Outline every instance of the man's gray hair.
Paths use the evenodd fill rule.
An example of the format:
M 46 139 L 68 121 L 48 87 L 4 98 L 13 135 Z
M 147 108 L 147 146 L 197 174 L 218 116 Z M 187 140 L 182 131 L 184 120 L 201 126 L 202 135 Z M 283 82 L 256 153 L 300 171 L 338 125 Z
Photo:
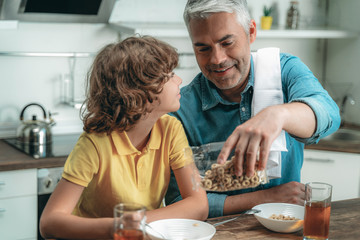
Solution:
M 187 4 L 186 4 L 183 16 L 187 28 L 189 28 L 189 23 L 191 19 L 205 19 L 214 13 L 223 12 L 234 13 L 235 11 L 237 18 L 238 22 L 242 25 L 247 35 L 249 35 L 249 31 L 251 18 L 250 15 L 246 0 L 188 0 Z

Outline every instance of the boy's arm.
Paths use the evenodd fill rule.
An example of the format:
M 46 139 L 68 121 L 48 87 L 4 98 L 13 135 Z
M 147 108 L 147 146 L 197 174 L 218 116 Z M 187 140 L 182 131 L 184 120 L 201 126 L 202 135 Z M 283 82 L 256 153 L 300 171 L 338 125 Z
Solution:
M 71 214 L 84 189 L 82 186 L 75 184 L 64 179 L 61 179 L 51 196 L 42 214 L 40 221 L 40 232 L 44 238 L 69 239 L 76 239 L 88 237 L 95 239 L 108 239 L 112 238 L 113 224 L 113 218 L 85 218 L 77 216 Z
M 199 177 L 197 180 L 199 183 L 200 179 L 196 169 L 192 166 L 189 165 L 184 167 L 177 169 L 173 171 L 178 184 L 182 199 L 174 203 L 163 208 L 153 210 L 147 212 L 147 218 L 148 222 L 168 218 L 187 218 L 192 219 L 205 220 L 208 216 L 208 203 L 205 190 L 199 187 L 196 190 L 192 181 L 194 175 Z

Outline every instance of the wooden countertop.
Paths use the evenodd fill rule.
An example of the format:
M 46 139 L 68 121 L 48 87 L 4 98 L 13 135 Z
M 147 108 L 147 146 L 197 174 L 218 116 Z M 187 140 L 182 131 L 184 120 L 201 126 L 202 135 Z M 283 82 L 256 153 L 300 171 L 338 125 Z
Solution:
M 335 140 L 330 141 L 320 140 L 318 144 L 308 145 L 305 146 L 305 149 L 320 150 L 329 151 L 333 151 L 349 153 L 353 153 L 360 154 L 360 150 L 359 145 L 358 143 L 351 143 L 343 141 L 333 141 Z
M 0 139 L 0 171 L 5 171 L 25 169 L 34 168 L 42 168 L 59 167 L 63 166 L 65 162 L 67 157 L 58 157 L 44 158 L 36 159 L 30 156 L 29 156 L 13 147 L 4 141 Z
M 330 140 L 321 139 L 318 144 L 309 145 L 305 146 L 305 149 L 322 150 L 329 151 L 333 151 L 349 153 L 360 153 L 359 142 L 353 142 L 337 140 Z M 353 130 L 356 131 L 360 131 L 360 125 L 349 123 L 345 123 L 340 127 L 343 129 Z
M 214 240 L 259 239 L 302 239 L 302 230 L 297 232 L 288 234 L 282 233 L 277 233 L 269 230 L 259 223 L 253 215 L 242 215 L 237 219 L 235 220 L 216 227 L 217 231 L 212 239 Z M 360 230 L 359 226 L 360 220 L 360 198 L 345 200 L 332 202 L 332 207 L 331 211 L 329 239 L 352 239 L 360 239 Z M 239 215 L 237 215 L 208 219 L 207 222 L 213 224 Z

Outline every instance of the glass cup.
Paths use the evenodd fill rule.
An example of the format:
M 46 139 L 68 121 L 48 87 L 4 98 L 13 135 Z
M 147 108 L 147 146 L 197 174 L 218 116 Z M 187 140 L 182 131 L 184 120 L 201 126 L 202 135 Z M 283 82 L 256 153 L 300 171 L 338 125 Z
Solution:
M 114 208 L 114 240 L 143 240 L 145 237 L 145 230 L 146 214 L 145 216 L 146 209 L 143 205 L 135 203 L 119 203 Z
M 201 184 L 201 178 L 198 170 L 196 165 L 195 164 L 193 152 L 191 147 L 185 147 L 183 151 L 184 151 L 184 159 L 185 163 L 184 167 L 189 169 L 190 167 L 192 175 L 191 173 L 192 190 L 196 191 L 200 188 Z
M 310 182 L 305 185 L 305 211 L 303 231 L 303 239 L 328 239 L 331 207 L 332 186 L 328 184 L 324 183 L 316 182 Z

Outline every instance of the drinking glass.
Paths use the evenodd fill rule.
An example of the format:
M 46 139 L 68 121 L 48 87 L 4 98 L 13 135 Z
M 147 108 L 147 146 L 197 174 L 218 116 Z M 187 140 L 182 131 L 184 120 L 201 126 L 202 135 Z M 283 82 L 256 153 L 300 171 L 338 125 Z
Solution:
M 143 205 L 135 203 L 118 203 L 114 208 L 114 240 L 143 240 L 145 237 L 145 230 L 146 214 L 145 216 L 146 209 Z
M 195 161 L 193 151 L 191 147 L 185 147 L 183 151 L 184 151 L 184 160 L 185 164 L 184 167 L 186 168 L 190 168 L 192 173 L 191 175 L 192 189 L 193 191 L 197 191 L 200 189 L 201 185 L 201 179 L 198 168 L 197 167 L 195 163 Z
M 332 186 L 326 183 L 314 182 L 310 182 L 305 185 L 305 211 L 303 231 L 303 239 L 328 239 L 331 207 Z

